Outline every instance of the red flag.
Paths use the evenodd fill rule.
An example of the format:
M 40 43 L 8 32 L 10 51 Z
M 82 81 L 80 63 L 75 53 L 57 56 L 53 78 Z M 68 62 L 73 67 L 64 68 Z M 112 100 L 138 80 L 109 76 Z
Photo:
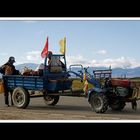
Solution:
M 47 36 L 47 40 L 43 50 L 42 50 L 41 54 L 42 58 L 46 57 L 46 56 L 48 52 L 48 38 Z

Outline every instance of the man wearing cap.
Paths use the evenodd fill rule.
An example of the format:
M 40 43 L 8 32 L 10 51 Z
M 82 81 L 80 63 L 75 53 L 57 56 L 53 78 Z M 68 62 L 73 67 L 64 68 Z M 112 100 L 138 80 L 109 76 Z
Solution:
M 15 58 L 11 56 L 11 58 L 10 56 L 8 62 L 1 66 L 0 71 L 3 75 L 13 75 L 14 74 L 15 66 L 13 65 L 15 62 Z
M 4 75 L 18 75 L 19 73 L 19 71 L 15 69 L 15 66 L 13 64 L 15 63 L 15 59 L 12 55 L 11 58 L 10 56 L 8 62 L 1 66 L 0 69 L 0 73 L 2 73 Z M 9 106 L 9 102 L 8 97 L 9 95 L 7 90 L 5 87 L 5 92 L 4 95 L 5 99 L 5 103 L 8 107 Z M 13 104 L 12 99 L 11 101 L 12 106 Z

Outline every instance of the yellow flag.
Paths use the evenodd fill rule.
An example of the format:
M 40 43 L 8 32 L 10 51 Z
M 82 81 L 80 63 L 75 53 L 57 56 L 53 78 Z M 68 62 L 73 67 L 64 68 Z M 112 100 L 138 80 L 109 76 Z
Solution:
M 84 82 L 85 81 L 87 80 L 86 73 L 84 73 L 83 78 Z
M 63 54 L 65 54 L 66 50 L 66 36 L 63 40 L 62 38 L 59 43 L 61 47 L 60 48 L 60 52 Z
M 84 86 L 83 90 L 86 96 L 88 92 L 88 81 L 86 80 L 84 84 Z

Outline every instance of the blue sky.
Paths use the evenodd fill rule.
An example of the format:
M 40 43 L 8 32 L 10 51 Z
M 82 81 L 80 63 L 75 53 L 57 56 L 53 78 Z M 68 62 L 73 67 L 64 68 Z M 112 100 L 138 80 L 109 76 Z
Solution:
M 89 19 L 91 20 L 70 20 L 60 19 L 62 20 L 56 19 L 58 20 L 52 18 L 52 20 L 48 19 L 40 20 L 31 20 L 33 19 L 25 20 L 0 20 L 0 66 L 8 60 L 9 56 L 13 56 L 17 59 L 15 65 L 23 63 L 39 63 L 44 62 L 40 54 L 45 44 L 47 36 L 49 37 L 49 50 L 55 53 L 59 53 L 60 45 L 59 47 L 59 42 L 62 38 L 66 37 L 66 50 L 67 48 L 66 55 L 68 65 L 76 63 L 80 63 L 86 66 L 104 66 L 109 67 L 110 65 L 113 67 L 131 68 L 135 67 L 140 66 L 140 20 L 107 20 Z

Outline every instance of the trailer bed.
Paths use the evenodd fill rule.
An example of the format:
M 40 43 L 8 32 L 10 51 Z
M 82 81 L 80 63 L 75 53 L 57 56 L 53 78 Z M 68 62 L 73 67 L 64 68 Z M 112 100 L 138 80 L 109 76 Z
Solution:
M 54 91 L 65 90 L 70 89 L 71 85 L 72 85 L 72 81 L 69 79 L 62 78 L 60 80 L 58 76 L 58 79 L 53 79 L 53 77 L 41 76 L 29 76 L 13 75 L 4 75 L 3 77 L 4 83 L 7 89 L 14 89 L 16 87 L 22 87 L 28 90 L 45 90 Z

